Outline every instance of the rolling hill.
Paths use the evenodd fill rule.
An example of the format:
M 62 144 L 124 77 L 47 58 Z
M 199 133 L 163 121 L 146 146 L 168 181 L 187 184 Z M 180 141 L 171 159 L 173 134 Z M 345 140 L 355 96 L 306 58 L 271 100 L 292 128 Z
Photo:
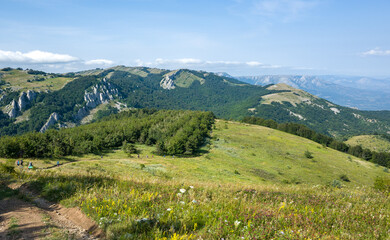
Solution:
M 389 86 L 386 79 L 376 79 L 364 77 L 328 76 L 327 75 L 321 76 L 289 75 L 265 75 L 263 76 L 258 76 L 236 77 L 241 81 L 256 85 L 265 86 L 271 84 L 275 84 L 284 83 L 295 88 L 303 90 L 337 104 L 343 106 L 365 110 L 390 110 Z
M 347 144 L 352 145 L 350 146 L 355 146 L 359 145 L 363 147 L 363 148 L 367 148 L 373 151 L 382 152 L 390 152 L 390 143 L 389 139 L 382 137 L 384 136 L 374 135 L 359 135 L 361 136 L 356 136 L 352 137 L 346 141 L 344 142 Z
M 278 122 L 295 122 L 304 124 L 317 131 L 329 135 L 340 138 L 347 136 L 377 133 L 386 133 L 390 131 L 390 111 L 361 111 L 337 105 L 303 91 L 284 85 L 276 85 L 263 87 L 250 85 L 229 77 L 222 76 L 212 73 L 182 69 L 173 71 L 153 68 L 118 66 L 106 69 L 97 69 L 80 72 L 57 75 L 28 70 L 8 69 L 1 71 L 3 85 L 0 99 L 0 135 L 20 134 L 29 131 L 44 131 L 49 128 L 70 127 L 95 120 L 106 115 L 127 109 L 137 108 L 180 109 L 213 111 L 216 116 L 227 119 L 240 119 L 246 116 L 257 116 L 274 120 Z M 39 81 L 33 81 L 36 77 Z

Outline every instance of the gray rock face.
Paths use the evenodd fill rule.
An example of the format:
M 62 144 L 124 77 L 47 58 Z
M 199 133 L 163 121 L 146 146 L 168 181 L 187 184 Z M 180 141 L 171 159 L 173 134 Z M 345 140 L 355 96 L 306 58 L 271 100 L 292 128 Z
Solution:
M 30 101 L 34 100 L 36 96 L 36 92 L 32 91 L 33 90 L 28 90 L 27 93 L 27 97 L 29 101 Z
M 26 105 L 30 102 L 27 96 L 27 93 L 26 92 L 22 92 L 19 97 L 18 102 L 18 106 L 20 111 L 21 111 L 25 110 Z
M 50 116 L 47 121 L 40 130 L 40 132 L 44 132 L 51 126 L 55 124 L 59 121 L 59 115 L 55 112 L 53 112 Z
M 6 112 L 9 116 L 11 118 L 16 118 L 18 115 L 20 111 L 19 108 L 18 103 L 14 100 L 12 100 L 10 104 L 6 107 Z
M 86 104 L 83 108 L 79 109 L 78 113 L 75 115 L 76 120 L 80 120 L 89 114 L 89 111 L 94 108 L 101 104 L 106 103 L 111 100 L 113 100 L 116 95 L 117 97 L 119 93 L 117 88 L 110 83 L 106 81 L 105 77 L 102 82 L 98 84 L 97 84 L 89 91 L 85 91 L 84 98 L 84 102 L 85 100 Z
M 15 118 L 21 114 L 26 108 L 29 103 L 36 97 L 36 93 L 33 91 L 29 90 L 26 92 L 21 92 L 20 97 L 19 95 L 18 101 L 13 100 L 6 108 L 5 112 L 9 115 L 10 118 Z
M 160 82 L 160 87 L 162 87 L 164 89 L 170 90 L 175 89 L 175 87 L 173 79 L 174 74 L 170 75 L 165 75 L 163 79 Z

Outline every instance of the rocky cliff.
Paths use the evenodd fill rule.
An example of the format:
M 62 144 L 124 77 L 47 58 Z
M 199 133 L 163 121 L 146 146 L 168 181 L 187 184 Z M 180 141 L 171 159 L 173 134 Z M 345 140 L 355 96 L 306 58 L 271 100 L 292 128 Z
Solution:
M 85 106 L 79 109 L 78 113 L 76 114 L 75 119 L 78 121 L 88 115 L 90 110 L 94 108 L 103 103 L 107 103 L 108 101 L 112 100 L 116 97 L 118 97 L 119 93 L 118 89 L 112 84 L 106 81 L 105 77 L 100 83 L 95 85 L 92 89 L 88 91 L 86 89 L 84 96 Z
M 57 123 L 58 122 L 60 117 L 59 116 L 56 112 L 53 112 L 50 116 L 47 121 L 40 130 L 40 132 L 44 132 L 51 126 Z
M 175 71 L 165 74 L 163 78 L 160 82 L 160 87 L 162 87 L 164 89 L 170 90 L 175 89 L 174 78 L 175 80 L 176 74 L 177 76 L 180 72 L 180 70 L 176 71 Z
M 13 100 L 10 103 L 10 104 L 5 107 L 5 113 L 9 115 L 10 118 L 15 118 L 21 114 L 29 105 L 35 98 L 37 93 L 31 90 L 26 91 L 28 92 L 21 92 L 19 97 L 17 101 Z

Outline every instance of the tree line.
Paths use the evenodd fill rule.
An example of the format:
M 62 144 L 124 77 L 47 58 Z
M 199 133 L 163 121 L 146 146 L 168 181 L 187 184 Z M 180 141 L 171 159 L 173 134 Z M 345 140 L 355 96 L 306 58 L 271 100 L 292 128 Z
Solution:
M 363 148 L 359 145 L 355 146 L 350 146 L 329 136 L 319 133 L 309 128 L 304 125 L 295 123 L 278 123 L 273 120 L 256 117 L 244 117 L 242 121 L 243 122 L 251 124 L 259 125 L 275 129 L 292 134 L 309 139 L 330 148 L 364 159 L 385 167 L 390 167 L 390 153 L 372 151 L 368 149 Z
M 51 129 L 44 133 L 32 132 L 17 136 L 4 136 L 0 138 L 0 157 L 10 158 L 25 157 L 37 157 L 35 158 L 55 157 L 93 153 L 98 154 L 105 150 L 121 147 L 124 142 L 129 143 L 138 143 L 150 145 L 155 145 L 156 149 L 159 154 L 194 154 L 204 140 L 208 135 L 214 121 L 214 115 L 210 112 L 191 111 L 157 110 L 142 109 L 128 111 L 106 117 L 97 122 L 91 124 L 70 128 L 57 130 Z

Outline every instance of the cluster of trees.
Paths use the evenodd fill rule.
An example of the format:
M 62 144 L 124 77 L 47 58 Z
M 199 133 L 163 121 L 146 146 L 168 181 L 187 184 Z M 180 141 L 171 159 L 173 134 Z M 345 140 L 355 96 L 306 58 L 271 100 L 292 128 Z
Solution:
M 42 71 L 30 69 L 26 72 L 29 74 L 36 75 L 46 75 L 47 73 Z
M 282 131 L 302 137 L 312 140 L 323 145 L 342 152 L 348 153 L 352 155 L 372 162 L 385 167 L 390 167 L 390 153 L 370 151 L 369 149 L 363 148 L 360 146 L 350 146 L 344 143 L 326 135 L 317 132 L 309 128 L 304 125 L 295 123 L 278 123 L 273 120 L 265 119 L 257 117 L 244 117 L 242 121 L 246 123 L 254 124 L 264 126 Z
M 162 154 L 193 154 L 202 143 L 209 132 L 214 121 L 214 116 L 211 112 L 177 111 L 164 110 L 160 111 L 143 109 L 144 110 L 135 110 L 112 115 L 94 123 L 73 128 L 56 130 L 49 130 L 44 133 L 31 132 L 18 136 L 5 136 L 0 139 L 0 157 L 10 158 L 23 157 L 53 157 L 84 154 L 91 153 L 99 153 L 104 150 L 120 147 L 124 143 L 141 143 L 151 145 L 156 145 L 158 152 Z

